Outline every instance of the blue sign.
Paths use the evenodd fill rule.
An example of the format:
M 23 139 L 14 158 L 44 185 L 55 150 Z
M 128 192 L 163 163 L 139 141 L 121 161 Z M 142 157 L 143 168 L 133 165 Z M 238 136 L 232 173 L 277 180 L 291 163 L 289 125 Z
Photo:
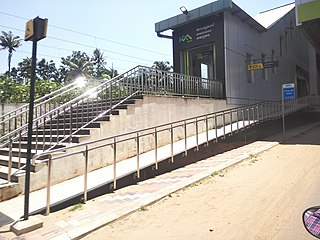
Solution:
M 282 85 L 283 95 L 282 93 L 283 97 L 283 100 L 294 100 L 295 98 L 295 89 L 294 84 L 284 84 Z

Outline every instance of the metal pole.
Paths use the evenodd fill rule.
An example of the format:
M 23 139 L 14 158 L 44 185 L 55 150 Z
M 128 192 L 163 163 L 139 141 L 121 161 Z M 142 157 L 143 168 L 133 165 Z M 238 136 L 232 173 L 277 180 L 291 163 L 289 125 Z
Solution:
M 283 140 L 285 137 L 285 111 L 284 102 L 284 98 L 283 89 L 282 92 L 282 118 L 283 132 Z
M 83 203 L 86 203 L 87 202 L 87 198 L 88 194 L 87 195 L 88 185 L 88 153 L 89 155 L 88 149 L 88 145 L 86 145 L 84 153 L 85 161 L 84 178 L 84 196 Z
M 31 73 L 30 88 L 29 109 L 28 130 L 27 152 L 26 166 L 25 187 L 24 211 L 24 220 L 28 220 L 29 210 L 29 202 L 30 180 L 30 175 L 31 155 L 32 133 L 33 120 L 34 104 L 35 79 L 36 75 L 36 65 L 37 43 L 37 21 L 35 20 L 34 19 L 33 24 L 34 33 L 33 40 L 32 58 Z
M 48 167 L 47 182 L 47 188 L 46 205 L 46 215 L 47 217 L 50 213 L 50 198 L 51 192 L 50 194 L 51 186 L 51 182 L 52 166 L 52 157 L 50 153 L 49 158 L 47 163 Z

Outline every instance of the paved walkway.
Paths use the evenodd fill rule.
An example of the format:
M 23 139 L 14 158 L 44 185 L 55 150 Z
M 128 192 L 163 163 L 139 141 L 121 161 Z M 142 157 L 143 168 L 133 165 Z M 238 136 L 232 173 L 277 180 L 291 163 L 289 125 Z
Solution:
M 282 135 L 278 135 L 263 141 L 257 141 L 253 143 L 197 162 L 151 179 L 146 180 L 135 185 L 130 186 L 117 190 L 113 193 L 104 195 L 88 202 L 84 205 L 74 211 L 68 210 L 63 210 L 58 213 L 53 213 L 48 216 L 38 216 L 44 221 L 44 227 L 30 233 L 23 235 L 24 239 L 57 239 L 61 240 L 68 239 L 76 239 L 106 224 L 137 210 L 162 198 L 210 175 L 239 162 L 253 155 L 271 148 L 279 143 L 276 139 L 281 139 Z M 320 123 L 316 123 L 289 131 L 286 136 L 291 137 L 314 127 Z M 13 204 L 10 208 L 16 208 Z M 0 206 L 1 211 L 4 209 Z
M 50 193 L 50 204 L 53 205 L 77 195 L 83 194 L 84 190 L 84 176 L 79 176 L 55 185 L 51 186 Z M 187 137 L 187 147 L 185 140 L 174 142 L 172 149 L 170 144 L 159 148 L 158 149 L 157 153 L 158 163 L 171 157 L 171 151 L 173 151 L 173 156 L 177 155 L 185 151 L 186 148 L 191 149 L 196 147 L 198 141 L 198 145 L 204 144 L 207 140 L 206 133 L 200 133 L 197 140 L 196 136 Z M 24 210 L 24 195 L 22 195 L 17 197 L 0 203 L 0 223 L 3 216 L 14 220 L 18 220 L 23 216 Z M 113 182 L 114 170 L 113 165 L 109 165 L 109 166 L 93 171 L 88 174 L 88 180 L 87 187 L 89 190 L 107 183 Z M 209 130 L 208 137 L 209 141 L 223 136 L 254 123 L 254 121 L 240 121 L 242 122 L 226 125 L 225 130 L 222 128 Z M 30 201 L 29 212 L 31 213 L 46 208 L 47 189 L 46 188 L 30 193 Z M 137 171 L 137 157 L 133 157 L 116 164 L 116 171 L 117 179 L 130 174 L 133 172 Z M 140 154 L 139 161 L 139 166 L 141 170 L 151 165 L 155 164 L 155 150 Z

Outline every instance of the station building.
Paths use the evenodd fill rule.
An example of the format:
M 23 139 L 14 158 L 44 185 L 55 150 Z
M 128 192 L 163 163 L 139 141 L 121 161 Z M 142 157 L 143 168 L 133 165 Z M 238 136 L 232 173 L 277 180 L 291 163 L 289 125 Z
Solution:
M 183 74 L 221 81 L 224 85 L 225 97 L 229 103 L 246 103 L 259 100 L 271 100 L 276 101 L 281 100 L 282 84 L 289 83 L 295 83 L 296 97 L 301 97 L 309 95 L 320 95 L 320 56 L 297 24 L 296 19 L 295 3 L 282 6 L 261 13 L 254 18 L 250 16 L 238 6 L 230 0 L 219 0 L 190 11 L 185 8 L 181 8 L 181 14 L 159 22 L 155 24 L 155 31 L 159 37 L 171 39 L 173 44 L 173 63 L 174 71 Z

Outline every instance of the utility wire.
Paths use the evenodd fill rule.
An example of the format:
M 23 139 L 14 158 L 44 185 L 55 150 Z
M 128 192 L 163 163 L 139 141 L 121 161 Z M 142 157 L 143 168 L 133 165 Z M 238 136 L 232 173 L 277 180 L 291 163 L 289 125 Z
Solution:
M 67 42 L 72 44 L 81 46 L 90 48 L 95 49 L 96 47 L 90 45 L 79 43 L 72 41 L 58 38 L 49 36 L 46 37 L 49 38 L 59 41 L 66 42 Z M 153 62 L 151 63 L 155 62 L 152 60 L 141 58 L 134 56 L 129 55 L 116 52 L 101 48 L 101 50 L 111 53 L 116 54 L 122 56 L 129 57 L 134 59 L 141 60 L 148 62 Z M 0 24 L 0 27 L 2 27 L 15 30 L 20 32 L 24 32 L 24 30 L 19 29 L 3 25 Z M 123 60 L 115 58 L 112 59 L 122 61 L 128 62 L 135 63 L 137 62 L 126 61 L 128 60 Z M 55 48 L 57 47 L 54 47 L 46 45 L 48 47 Z M 71 50 L 69 51 L 74 51 L 75 50 Z M 111 58 L 113 57 L 109 57 L 107 58 Z M 40 44 L 39 44 L 40 46 L 42 45 Z M 59 49 L 61 48 L 56 48 Z M 67 49 L 62 49 L 65 50 Z M 68 51 L 70 50 L 66 50 Z
M 66 42 L 77 45 L 94 49 L 98 47 L 95 47 L 90 45 L 79 43 L 72 41 L 58 38 L 54 37 L 52 37 L 48 36 L 48 38 L 60 41 Z M 152 62 L 152 60 L 144 59 L 145 58 L 140 58 L 133 56 L 125 54 L 119 53 L 112 51 L 104 49 L 101 48 L 101 50 L 115 54 L 123 56 L 132 58 L 141 60 L 149 62 Z
M 137 49 L 143 51 L 150 52 L 161 55 L 165 56 L 169 56 L 171 55 L 161 53 L 159 52 L 143 48 L 127 44 L 116 41 L 111 40 L 104 38 L 98 37 L 90 34 L 84 33 L 77 31 L 61 27 L 49 24 L 49 26 L 58 29 L 74 33 L 85 36 L 94 38 L 120 45 L 128 47 Z M 21 19 L 25 20 L 29 20 L 28 19 L 23 17 L 7 13 L 0 11 L 0 14 L 5 15 L 12 17 Z

